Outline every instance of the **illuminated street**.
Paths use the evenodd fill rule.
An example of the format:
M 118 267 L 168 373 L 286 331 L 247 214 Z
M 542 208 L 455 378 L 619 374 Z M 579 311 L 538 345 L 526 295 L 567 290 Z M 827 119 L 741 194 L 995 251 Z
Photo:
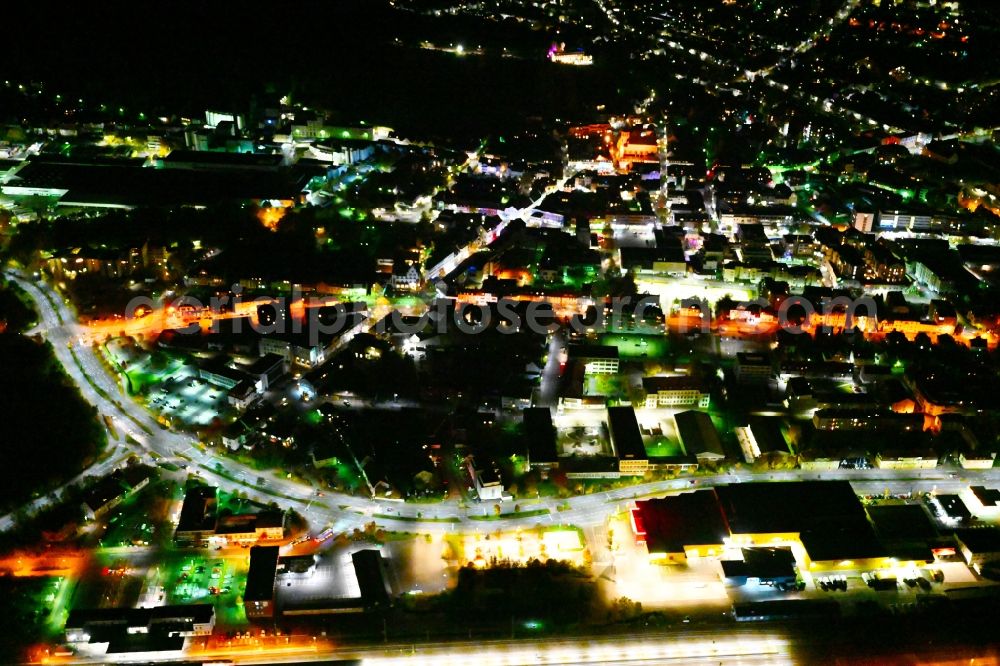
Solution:
M 984 0 L 552 0 L 341 0 L 313 5 L 282 3 L 280 15 L 213 2 L 141 12 L 128 3 L 46 5 L 44 1 L 5 22 L 0 107 L 0 441 L 4 442 L 0 509 L 0 664 L 265 664 L 446 665 L 997 663 L 1000 647 L 992 621 L 1000 612 L 1000 85 L 998 12 Z

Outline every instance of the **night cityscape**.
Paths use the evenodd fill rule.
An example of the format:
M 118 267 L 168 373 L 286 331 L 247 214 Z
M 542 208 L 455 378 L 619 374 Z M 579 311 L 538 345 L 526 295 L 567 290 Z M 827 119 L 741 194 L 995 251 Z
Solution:
M 0 390 L 0 664 L 334 664 L 393 665 L 692 664 L 1000 664 L 1000 187 L 1000 14 L 990 0 L 331 0 L 308 3 L 43 3 L 5 22 L 0 75 L 0 364 L 9 373 Z

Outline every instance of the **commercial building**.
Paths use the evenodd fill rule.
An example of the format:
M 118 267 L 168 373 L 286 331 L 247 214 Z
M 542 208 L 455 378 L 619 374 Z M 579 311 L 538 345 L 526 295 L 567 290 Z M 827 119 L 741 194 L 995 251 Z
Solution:
M 262 356 L 273 354 L 283 357 L 287 362 L 309 368 L 315 368 L 323 363 L 332 349 L 332 344 L 335 339 L 332 335 L 319 335 L 320 340 L 310 340 L 310 336 L 307 332 L 297 333 L 290 333 L 267 335 L 260 338 L 259 343 L 259 351 Z
M 206 364 L 199 369 L 199 378 L 220 387 L 227 389 L 232 389 L 243 380 L 247 379 L 247 375 L 242 371 L 234 369 L 223 363 L 215 362 Z
M 692 558 L 720 555 L 724 548 L 758 546 L 771 547 L 786 546 L 795 551 L 799 567 L 814 571 L 887 568 L 897 564 L 877 537 L 861 503 L 848 482 L 803 481 L 780 483 L 747 483 L 731 485 L 658 499 L 637 501 L 632 512 L 632 521 L 637 540 L 645 545 L 652 562 L 682 564 Z
M 284 523 L 285 515 L 283 511 L 263 511 L 256 514 L 251 514 L 220 516 L 217 520 L 213 534 L 208 537 L 209 544 L 216 543 L 223 543 L 227 545 L 245 545 L 255 543 L 259 541 L 274 541 L 282 539 L 284 535 Z
M 227 391 L 227 402 L 235 408 L 241 411 L 245 409 L 262 395 L 259 378 L 255 378 L 242 370 L 230 367 L 223 362 L 216 360 L 208 363 L 199 368 L 199 378 L 204 380 Z
M 468 456 L 465 461 L 467 472 L 473 482 L 477 496 L 480 501 L 502 501 L 504 497 L 504 487 L 498 466 L 492 460 L 483 466 L 477 466 L 474 456 Z
M 714 490 L 700 490 L 694 492 L 636 502 L 630 514 L 632 528 L 638 543 L 645 544 L 651 562 L 662 564 L 684 564 L 689 558 L 721 555 L 725 540 L 729 535 L 729 528 Z
M 208 535 L 214 532 L 216 523 L 217 489 L 213 487 L 203 486 L 196 486 L 187 490 L 182 506 L 174 537 L 175 543 L 180 546 L 199 546 L 205 543 Z
M 257 390 L 261 392 L 268 390 L 273 384 L 286 374 L 287 370 L 286 360 L 282 355 L 270 353 L 262 355 L 262 356 L 244 369 L 247 375 L 255 380 Z
M 890 556 L 901 562 L 913 562 L 930 561 L 934 560 L 933 547 L 939 543 L 939 534 L 926 509 L 922 504 L 882 504 L 865 506 L 878 537 Z
M 374 549 L 366 549 L 352 553 L 351 558 L 357 578 L 363 604 L 366 610 L 374 610 L 387 607 L 391 604 L 392 591 L 388 579 L 385 562 L 380 552 Z
M 346 553 L 345 549 L 335 548 L 321 554 L 279 557 L 277 565 L 277 574 L 274 586 L 275 599 L 274 614 L 284 618 L 314 616 L 354 615 L 385 610 L 392 605 L 392 590 L 385 560 L 378 549 L 368 548 Z
M 960 495 L 954 494 L 939 494 L 934 496 L 934 501 L 941 511 L 945 523 L 959 524 L 967 522 L 973 515 L 962 499 Z
M 977 517 L 990 519 L 994 519 L 1000 516 L 1000 490 L 983 486 L 972 486 L 966 490 L 962 492 L 961 496 L 963 501 L 966 505 Z
M 727 585 L 739 587 L 751 584 L 768 585 L 796 583 L 797 577 L 794 554 L 789 548 L 753 547 L 739 549 L 742 559 L 734 560 L 725 560 L 721 561 L 723 580 Z

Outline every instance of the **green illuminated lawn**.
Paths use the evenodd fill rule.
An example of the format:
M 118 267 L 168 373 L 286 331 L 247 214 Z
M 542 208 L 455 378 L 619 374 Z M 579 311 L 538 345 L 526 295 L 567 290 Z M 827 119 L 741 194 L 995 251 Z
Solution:
M 664 438 L 658 438 L 650 442 L 645 444 L 646 453 L 650 458 L 682 456 L 686 453 L 679 441 L 673 439 L 662 437 Z
M 650 358 L 650 359 L 662 357 L 668 351 L 668 344 L 665 337 L 656 335 L 614 334 L 605 334 L 600 337 L 600 344 L 615 346 L 619 349 L 619 354 L 622 359 Z
M 626 394 L 625 379 L 616 375 L 593 375 L 585 377 L 584 386 L 584 395 L 591 396 L 601 396 L 615 398 L 624 398 Z

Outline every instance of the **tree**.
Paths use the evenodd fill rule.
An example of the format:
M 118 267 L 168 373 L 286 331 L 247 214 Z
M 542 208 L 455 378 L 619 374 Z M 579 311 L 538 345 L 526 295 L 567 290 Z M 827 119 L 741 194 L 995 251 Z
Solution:
M 621 622 L 630 620 L 642 614 L 642 603 L 631 600 L 629 597 L 622 596 L 613 601 L 609 610 L 609 619 L 613 622 Z

